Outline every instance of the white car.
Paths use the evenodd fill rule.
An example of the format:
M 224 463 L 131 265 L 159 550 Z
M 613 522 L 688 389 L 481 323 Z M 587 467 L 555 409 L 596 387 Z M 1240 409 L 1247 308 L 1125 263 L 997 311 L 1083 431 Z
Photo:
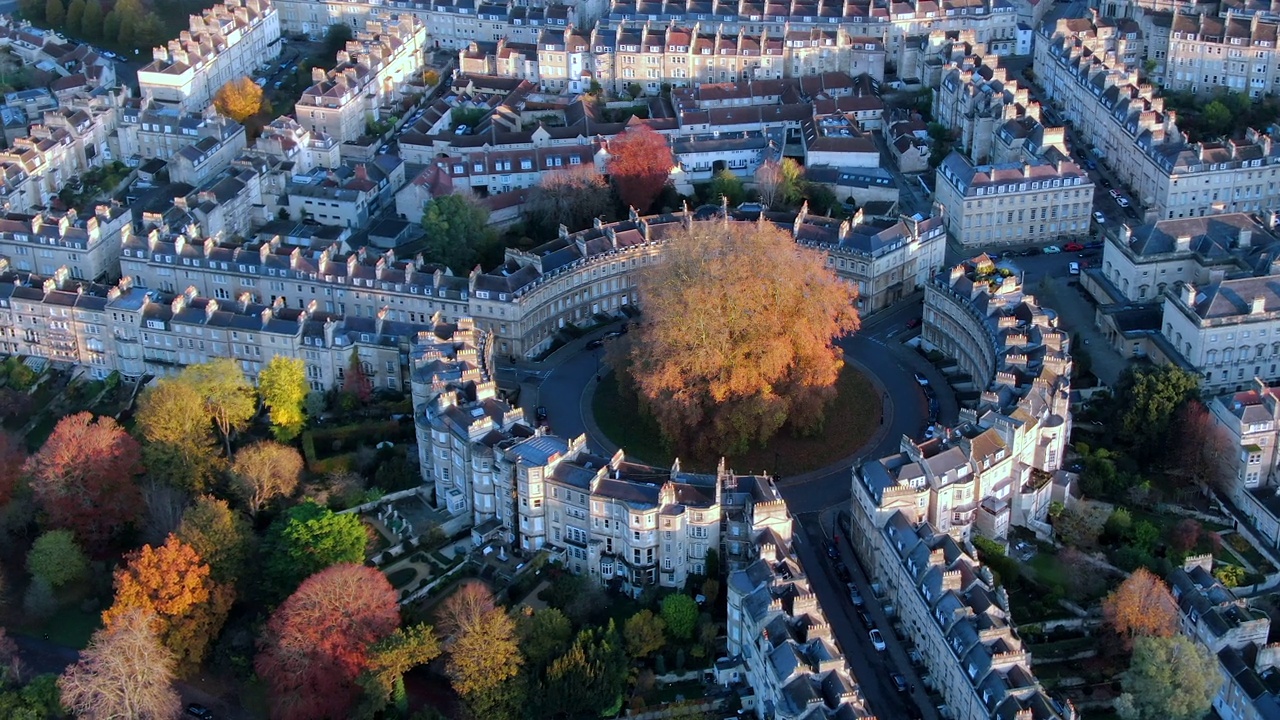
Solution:
M 926 387 L 930 385 L 929 380 L 922 375 L 918 373 L 914 373 L 915 381 L 922 387 Z
M 1106 216 L 1102 212 L 1098 211 L 1093 211 L 1093 219 L 1100 225 L 1106 225 Z
M 1079 262 L 1072 262 L 1068 264 L 1069 275 L 1079 275 L 1081 270 Z
M 1044 248 L 1043 250 L 1044 254 L 1057 254 L 1062 252 L 1061 248 L 1057 246 L 1052 245 Z
M 873 629 L 869 631 L 869 637 L 875 650 L 879 652 L 883 652 L 888 648 L 883 638 L 878 629 Z
M 1126 198 L 1122 196 L 1116 198 L 1116 202 L 1119 207 L 1124 208 L 1128 208 L 1130 205 L 1130 201 Z
M 1121 198 L 1121 193 L 1116 189 L 1109 189 L 1109 194 L 1112 198 L 1117 200 Z

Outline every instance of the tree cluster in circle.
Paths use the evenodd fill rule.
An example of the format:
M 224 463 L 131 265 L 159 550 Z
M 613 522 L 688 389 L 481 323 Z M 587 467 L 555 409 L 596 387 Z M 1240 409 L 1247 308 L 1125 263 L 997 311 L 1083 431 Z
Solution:
M 667 235 L 659 260 L 640 271 L 636 285 L 646 314 L 614 359 L 633 384 L 643 409 L 655 417 L 664 437 L 676 450 L 704 457 L 739 453 L 752 445 L 764 443 L 786 425 L 803 434 L 821 427 L 826 404 L 833 398 L 842 360 L 834 339 L 857 330 L 856 287 L 840 281 L 826 265 L 821 254 L 796 244 L 787 232 L 769 224 L 701 221 Z

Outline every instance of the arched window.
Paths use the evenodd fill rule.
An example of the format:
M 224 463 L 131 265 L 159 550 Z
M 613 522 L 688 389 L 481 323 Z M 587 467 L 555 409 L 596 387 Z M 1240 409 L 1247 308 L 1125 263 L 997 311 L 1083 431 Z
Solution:
M 1217 358 L 1218 352 L 1216 349 L 1212 349 L 1207 352 L 1206 361 L 1208 365 L 1212 365 L 1217 363 Z
M 1228 364 L 1233 362 L 1234 352 L 1232 348 L 1227 348 L 1223 350 L 1223 363 Z

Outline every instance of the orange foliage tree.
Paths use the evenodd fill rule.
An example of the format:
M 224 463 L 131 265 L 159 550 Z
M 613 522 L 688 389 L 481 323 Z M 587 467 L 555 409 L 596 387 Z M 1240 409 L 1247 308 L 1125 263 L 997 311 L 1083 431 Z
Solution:
M 246 75 L 226 82 L 217 92 L 214 99 L 215 107 L 219 113 L 236 121 L 241 124 L 261 111 L 263 100 L 263 89 Z
M 92 413 L 82 412 L 61 419 L 38 453 L 28 458 L 25 467 L 38 504 L 47 517 L 46 528 L 65 528 L 73 531 L 84 548 L 92 554 L 103 554 L 105 543 L 138 518 L 142 506 L 141 492 L 134 478 L 142 472 L 139 444 L 111 417 L 100 417 L 95 421 Z
M 212 581 L 209 568 L 189 545 L 170 533 L 164 545 L 157 548 L 147 545 L 126 557 L 126 564 L 115 572 L 115 602 L 103 615 L 103 624 L 108 626 L 130 611 L 139 609 L 154 615 L 158 633 L 164 645 L 173 652 L 180 671 L 191 671 L 200 665 L 210 643 L 222 629 L 233 598 L 231 589 Z
M 643 407 L 655 417 L 666 440 L 678 450 L 704 456 L 740 453 L 754 443 L 764 443 L 786 423 L 801 433 L 819 430 L 843 363 L 832 339 L 857 330 L 856 287 L 840 281 L 825 265 L 822 254 L 797 245 L 787 233 L 771 225 L 698 221 L 668 237 L 660 261 L 645 268 L 637 281 L 645 313 L 624 360 Z
M 1121 639 L 1126 649 L 1131 648 L 1136 637 L 1170 637 L 1178 631 L 1178 608 L 1175 600 L 1163 581 L 1145 568 L 1139 568 L 1127 578 L 1103 601 L 1102 608 L 1105 620 Z
M 359 695 L 357 679 L 369 666 L 369 647 L 391 635 L 398 627 L 400 619 L 396 593 L 384 575 L 375 569 L 354 564 L 338 564 L 312 575 L 271 615 L 255 666 L 257 674 L 268 683 L 271 693 L 272 717 L 287 720 L 346 719 Z
M 647 213 L 666 184 L 673 164 L 673 155 L 665 137 L 655 131 L 647 125 L 639 124 L 616 136 L 610 141 L 608 147 L 609 159 L 606 170 L 616 189 L 619 199 L 626 205 L 633 207 L 640 213 Z

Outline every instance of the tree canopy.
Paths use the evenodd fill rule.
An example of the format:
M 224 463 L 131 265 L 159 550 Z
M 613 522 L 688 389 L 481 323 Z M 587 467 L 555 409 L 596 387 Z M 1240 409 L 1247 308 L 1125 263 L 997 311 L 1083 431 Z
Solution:
M 204 400 L 206 413 L 212 418 L 223 439 L 225 455 L 231 455 L 230 444 L 232 435 L 245 427 L 256 412 L 256 396 L 254 390 L 245 378 L 243 371 L 235 360 L 228 358 L 220 358 L 207 363 L 188 366 L 178 375 L 181 381 L 192 385 Z
M 70 530 L 51 530 L 41 534 L 34 542 L 27 556 L 27 571 L 34 577 L 43 579 L 54 589 L 83 580 L 88 572 L 88 561 Z
M 115 718 L 129 718 L 139 720 L 172 720 L 180 710 L 180 697 L 173 687 L 175 661 L 172 652 L 163 645 L 149 615 L 136 609 L 121 615 L 110 625 L 94 633 L 87 648 L 80 653 L 79 661 L 67 668 L 58 681 L 62 705 L 77 717 L 87 720 L 109 720 Z
M 1176 602 L 1163 581 L 1145 568 L 1138 568 L 1115 589 L 1103 602 L 1102 606 L 1104 618 L 1109 626 L 1129 645 L 1138 637 L 1167 637 L 1176 633 L 1178 628 L 1178 610 Z
M 666 138 L 645 124 L 639 124 L 614 137 L 608 144 L 609 159 L 606 170 L 622 203 L 643 214 L 649 211 L 667 183 L 674 163 L 671 149 Z
M 542 174 L 538 183 L 529 192 L 525 207 L 526 214 L 540 235 L 552 235 L 556 232 L 562 223 L 571 233 L 591 226 L 594 219 L 609 212 L 612 202 L 610 187 L 602 175 L 590 163 Z
M 1198 720 L 1207 714 L 1222 682 L 1216 656 L 1184 635 L 1175 634 L 1168 637 L 1141 637 L 1135 642 L 1130 666 L 1122 678 L 1123 695 L 1118 699 L 1116 707 L 1121 717 L 1127 720 Z
M 517 677 L 524 662 L 518 645 L 514 620 L 496 603 L 487 587 L 478 582 L 469 582 L 460 586 L 441 606 L 441 628 L 449 638 L 446 671 L 455 689 L 477 717 L 488 717 L 507 707 L 510 701 L 507 691 Z
M 251 527 L 245 518 L 230 508 L 226 501 L 207 495 L 196 498 L 183 514 L 180 524 L 176 532 L 178 538 L 191 547 L 203 561 L 209 565 L 210 575 L 217 583 L 234 586 L 240 579 L 252 552 L 255 540 Z
M 704 456 L 740 453 L 752 444 L 765 442 L 787 423 L 800 434 L 820 429 L 826 404 L 833 398 L 842 360 L 834 338 L 857 330 L 856 287 L 840 281 L 825 265 L 823 255 L 797 245 L 787 234 L 769 225 L 709 221 L 673 232 L 666 240 L 661 260 L 641 270 L 637 284 L 646 315 L 631 339 L 623 368 L 634 383 L 642 407 L 655 417 L 664 438 L 678 450 Z
M 219 113 L 239 123 L 243 123 L 257 114 L 261 110 L 264 96 L 263 89 L 248 76 L 241 76 L 225 83 L 216 93 L 214 99 L 214 105 Z
M 429 663 L 441 654 L 441 646 L 430 625 L 419 624 L 398 630 L 368 647 L 366 668 L 358 680 L 366 695 L 363 712 L 366 716 L 376 714 L 389 705 L 397 692 L 403 692 L 403 677 L 410 669 Z
M 799 201 L 804 191 L 803 169 L 794 159 L 784 158 L 780 160 L 771 158 L 763 163 L 757 168 L 754 178 L 761 202 L 766 207 L 775 209 L 784 206 L 793 205 Z
M 1119 434 L 1133 449 L 1138 460 L 1145 460 L 1156 458 L 1170 449 L 1171 430 L 1175 415 L 1184 402 L 1197 396 L 1199 392 L 1199 377 L 1173 365 L 1156 366 L 1135 366 L 1130 368 L 1121 379 L 1117 392 L 1118 422 Z
M 681 593 L 675 593 L 664 598 L 661 605 L 661 615 L 667 629 L 673 637 L 682 640 L 686 640 L 692 637 L 698 621 L 698 608 L 696 602 L 688 595 Z
M 496 242 L 496 237 L 488 227 L 489 211 L 469 197 L 457 193 L 431 199 L 425 207 L 422 220 L 422 226 L 425 232 L 425 245 L 424 254 L 427 260 L 444 264 L 460 275 L 467 276 Z
M 141 394 L 135 416 L 137 432 L 143 440 L 142 451 L 146 465 L 152 476 L 184 489 L 202 491 L 215 472 L 217 443 L 205 407 L 205 399 L 196 385 L 180 376 L 160 380 Z
M 557 608 L 549 607 L 529 614 L 521 618 L 519 624 L 520 646 L 530 666 L 540 669 L 565 651 L 573 640 L 573 627 L 567 616 Z
M 358 564 L 338 563 L 311 576 L 272 614 L 254 668 L 270 687 L 272 717 L 286 720 L 347 719 L 358 696 L 357 678 L 369 667 L 369 649 L 392 634 L 401 622 L 396 593 L 381 571 Z M 431 648 L 418 643 L 407 661 L 413 661 L 430 652 Z M 391 647 L 381 646 L 382 660 L 390 660 Z M 405 664 L 392 662 L 393 668 L 378 668 L 391 673 Z M 415 635 L 408 640 L 422 640 Z
M 628 651 L 631 657 L 639 659 L 645 658 L 662 649 L 666 642 L 665 631 L 666 625 L 662 618 L 657 616 L 651 610 L 645 609 L 638 612 L 627 620 L 624 626 L 624 635 Z
M 172 652 L 179 672 L 190 672 L 199 666 L 209 645 L 220 631 L 231 605 L 232 595 L 229 588 L 217 584 L 210 576 L 210 569 L 188 545 L 171 534 L 163 545 L 154 548 L 148 544 L 126 556 L 126 564 L 115 572 L 115 602 L 103 615 L 104 625 L 109 626 L 138 609 L 153 617 L 161 642 Z
M 293 592 L 304 579 L 330 566 L 343 563 L 360 563 L 364 561 L 367 538 L 363 525 L 355 514 L 338 514 L 309 501 L 293 507 L 271 524 L 262 546 L 263 579 L 271 596 L 281 598 Z
M 707 193 L 707 201 L 716 205 L 724 203 L 731 207 L 735 207 L 746 200 L 746 192 L 742 180 L 732 171 L 726 168 L 716 173 L 709 185 Z
M 553 660 L 547 669 L 541 695 L 548 705 L 549 715 L 567 717 L 609 717 L 616 713 L 621 704 L 621 697 L 627 681 L 629 666 L 621 638 L 611 620 L 607 628 L 587 628 L 579 633 L 573 644 L 565 654 Z
M 296 490 L 305 465 L 301 454 L 293 447 L 270 441 L 261 441 L 242 448 L 237 452 L 231 468 L 231 491 L 243 501 L 251 514 L 256 515 L 268 502 L 277 497 L 290 495 Z
M 138 519 L 142 501 L 135 478 L 142 470 L 139 444 L 110 417 L 94 418 L 91 413 L 83 412 L 61 418 L 38 453 L 28 458 L 25 468 L 38 504 L 47 517 L 47 527 L 70 529 L 84 548 L 95 553 L 103 551 L 106 541 L 117 536 Z
M 268 408 L 273 434 L 279 442 L 290 442 L 301 433 L 305 421 L 303 409 L 309 390 L 305 374 L 305 365 L 301 359 L 275 354 L 259 374 L 258 392 L 262 402 Z

